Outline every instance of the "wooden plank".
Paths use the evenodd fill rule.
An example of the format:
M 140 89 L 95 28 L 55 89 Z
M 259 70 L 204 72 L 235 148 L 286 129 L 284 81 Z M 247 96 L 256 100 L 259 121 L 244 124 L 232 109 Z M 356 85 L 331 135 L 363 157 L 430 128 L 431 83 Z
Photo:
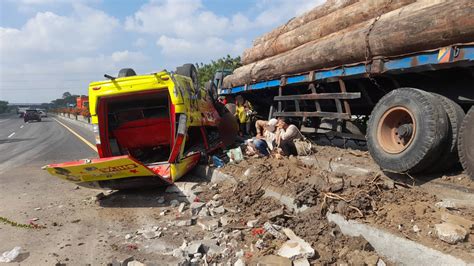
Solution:
M 329 118 L 346 119 L 350 119 L 350 115 L 344 113 L 328 112 L 275 112 L 273 117 L 325 117 Z
M 335 99 L 357 99 L 361 97 L 361 93 L 359 92 L 355 92 L 353 93 L 323 93 L 315 94 L 311 93 L 311 94 L 298 95 L 276 96 L 274 97 L 274 101 L 281 101 L 300 100 L 315 100 L 330 99 L 328 100 Z

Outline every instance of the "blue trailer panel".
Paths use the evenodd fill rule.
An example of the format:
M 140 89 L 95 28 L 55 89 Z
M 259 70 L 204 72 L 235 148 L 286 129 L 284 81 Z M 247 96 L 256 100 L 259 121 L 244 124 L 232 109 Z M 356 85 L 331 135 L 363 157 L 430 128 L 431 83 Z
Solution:
M 367 69 L 371 69 L 371 74 L 374 75 L 387 73 L 389 74 L 417 72 L 447 68 L 459 66 L 469 66 L 474 65 L 474 45 L 470 44 L 469 45 L 451 46 L 442 48 L 435 50 L 395 58 L 379 60 L 375 59 L 373 63 L 366 65 L 362 63 L 354 65 L 348 65 L 326 70 L 315 70 L 315 71 L 286 77 L 286 85 L 305 83 L 312 81 L 321 81 L 332 78 L 341 78 L 339 77 L 352 78 L 367 75 Z M 222 88 L 219 95 L 228 95 L 240 93 L 246 91 L 267 89 L 279 87 L 281 85 L 281 79 L 276 79 L 230 88 Z M 312 78 L 310 75 L 314 75 Z

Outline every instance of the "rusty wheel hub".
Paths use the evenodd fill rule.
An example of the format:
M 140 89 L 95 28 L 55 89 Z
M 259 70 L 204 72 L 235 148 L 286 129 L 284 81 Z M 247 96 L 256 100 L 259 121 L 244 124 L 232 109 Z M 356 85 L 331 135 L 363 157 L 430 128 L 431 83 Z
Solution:
M 379 144 L 386 153 L 397 154 L 402 152 L 410 146 L 414 138 L 416 130 L 416 122 L 412 113 L 407 108 L 398 106 L 399 107 L 393 107 L 387 110 L 383 115 L 378 124 L 377 131 L 377 138 Z

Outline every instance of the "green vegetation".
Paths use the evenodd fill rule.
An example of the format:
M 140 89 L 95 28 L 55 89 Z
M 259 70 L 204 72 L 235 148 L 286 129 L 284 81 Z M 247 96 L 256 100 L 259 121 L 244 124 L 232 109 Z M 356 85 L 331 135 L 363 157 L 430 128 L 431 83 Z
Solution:
M 5 217 L 1 217 L 0 215 L 0 222 L 6 224 L 10 225 L 14 227 L 24 228 L 33 229 L 42 229 L 47 227 L 30 222 L 29 224 L 24 224 L 16 222 L 13 221 Z
M 232 71 L 240 66 L 241 66 L 241 60 L 240 56 L 234 58 L 229 55 L 228 56 L 215 60 L 217 61 L 211 60 L 211 62 L 206 64 L 200 63 L 196 63 L 196 67 L 198 70 L 200 85 L 203 87 L 206 82 L 213 79 L 215 73 L 220 70 L 228 70 Z
M 8 102 L 6 101 L 1 101 L 0 99 L 0 113 L 3 113 L 7 111 L 8 109 Z
M 71 104 L 75 106 L 76 104 L 76 98 L 80 96 L 81 95 L 73 95 L 69 92 L 64 92 L 62 96 L 62 98 L 54 99 L 56 100 L 51 101 L 51 108 L 60 108 L 67 107 Z

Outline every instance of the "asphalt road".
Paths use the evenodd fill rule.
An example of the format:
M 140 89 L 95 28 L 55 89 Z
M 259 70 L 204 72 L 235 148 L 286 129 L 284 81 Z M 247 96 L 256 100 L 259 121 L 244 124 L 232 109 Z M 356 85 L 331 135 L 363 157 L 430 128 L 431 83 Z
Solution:
M 10 115 L 0 118 L 0 174 L 7 172 L 19 166 L 24 166 L 51 163 L 93 157 L 97 157 L 96 152 L 94 151 L 51 117 L 43 118 L 43 122 L 34 122 L 24 123 L 22 119 L 15 115 Z M 94 143 L 94 137 L 92 133 L 86 129 L 65 121 L 61 120 L 65 124 L 81 135 L 90 142 Z
M 46 171 L 40 170 L 43 165 L 86 158 L 97 157 L 97 153 L 89 147 L 51 117 L 44 118 L 42 122 L 25 123 L 15 115 L 0 117 L 0 216 L 19 223 L 28 224 L 31 219 L 40 218 L 35 223 L 46 226 L 46 229 L 28 229 L 16 227 L 6 224 L 0 224 L 0 253 L 18 246 L 27 251 L 23 263 L 30 265 L 51 265 L 60 261 L 71 260 L 75 257 L 87 256 L 89 263 L 98 262 L 93 260 L 102 256 L 96 256 L 96 251 L 91 252 L 101 238 L 97 235 L 85 234 L 84 231 L 93 232 L 101 227 L 88 224 L 70 224 L 71 219 L 79 220 L 84 219 L 96 220 L 99 215 L 94 207 L 87 209 L 74 207 L 93 195 L 98 191 L 82 189 L 77 190 L 75 185 L 51 176 Z M 93 133 L 74 124 L 61 121 L 90 141 L 93 140 Z M 72 252 L 66 247 L 72 247 L 72 243 L 76 246 Z M 83 247 L 77 248 L 78 242 L 85 243 Z

